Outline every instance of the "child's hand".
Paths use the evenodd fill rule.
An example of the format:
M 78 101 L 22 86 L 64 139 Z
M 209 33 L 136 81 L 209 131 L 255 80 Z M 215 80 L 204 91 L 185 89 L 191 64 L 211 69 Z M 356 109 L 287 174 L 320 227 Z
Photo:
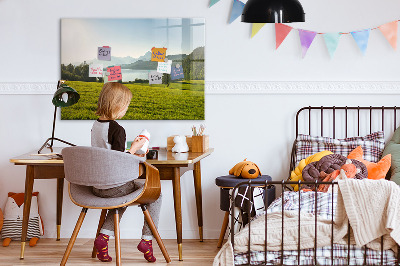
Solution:
M 148 148 L 145 154 L 135 154 L 137 153 L 133 154 L 139 157 L 145 157 L 149 151 L 149 150 Z
M 135 154 L 136 152 L 137 151 L 144 145 L 147 140 L 144 138 L 142 138 L 136 137 L 134 141 L 132 142 L 131 147 L 129 150 L 129 151 L 131 154 Z

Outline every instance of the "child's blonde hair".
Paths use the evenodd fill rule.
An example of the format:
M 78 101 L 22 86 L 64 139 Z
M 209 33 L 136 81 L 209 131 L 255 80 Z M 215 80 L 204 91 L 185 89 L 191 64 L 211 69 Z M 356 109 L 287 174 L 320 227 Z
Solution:
M 96 115 L 106 117 L 112 120 L 118 119 L 118 115 L 125 106 L 129 104 L 132 98 L 132 92 L 125 86 L 119 83 L 113 82 L 105 83 L 100 93 Z

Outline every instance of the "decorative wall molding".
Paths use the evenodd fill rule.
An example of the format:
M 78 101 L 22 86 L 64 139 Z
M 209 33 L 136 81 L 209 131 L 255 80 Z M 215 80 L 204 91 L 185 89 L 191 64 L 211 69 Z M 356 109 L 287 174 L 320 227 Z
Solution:
M 369 82 L 365 81 L 326 81 L 322 82 L 312 81 L 274 81 L 270 82 L 264 81 L 260 82 L 228 81 L 206 81 L 205 94 L 400 94 L 400 81 L 373 81 Z M 0 83 L 0 94 L 53 94 L 56 88 L 56 82 L 52 83 Z
M 400 94 L 400 82 L 380 82 L 376 81 L 370 82 L 327 81 L 322 82 L 308 81 L 284 81 L 262 82 L 228 82 L 219 81 L 215 82 L 206 82 L 206 93 L 209 94 Z
M 56 82 L 52 83 L 0 83 L 0 94 L 54 94 L 55 90 L 56 90 L 57 84 Z

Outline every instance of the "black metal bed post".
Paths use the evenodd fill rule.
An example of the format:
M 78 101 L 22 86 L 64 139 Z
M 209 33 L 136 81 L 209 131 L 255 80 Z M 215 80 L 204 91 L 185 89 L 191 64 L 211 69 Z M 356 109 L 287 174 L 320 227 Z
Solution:
M 383 244 L 383 235 L 381 238 L 381 265 L 385 265 L 383 263 L 383 249 L 384 251 Z
M 315 183 L 315 210 L 314 214 L 315 218 L 315 222 L 314 224 L 315 228 L 314 251 L 314 265 L 316 266 L 317 264 L 317 219 L 318 215 L 317 214 L 318 209 L 317 202 L 318 204 L 317 198 L 318 180 L 316 180 Z
M 371 105 L 369 110 L 370 112 L 370 133 L 372 133 L 372 106 Z
M 398 243 L 397 246 L 397 257 L 396 264 L 397 266 L 400 265 L 400 246 Z
M 323 112 L 324 108 L 322 105 L 320 110 L 321 116 L 321 136 L 323 136 Z
M 309 114 L 308 112 L 309 116 L 309 130 L 308 131 L 310 136 L 311 134 L 311 106 L 309 106 Z M 298 135 L 297 133 L 296 135 Z
M 357 110 L 357 118 L 358 116 L 357 122 L 358 120 L 357 124 L 358 132 L 357 130 L 358 137 L 360 134 L 360 108 L 358 105 Z
M 251 255 L 250 251 L 251 243 L 251 214 L 254 207 L 254 202 L 252 202 L 253 197 L 252 188 L 252 182 L 250 179 L 248 182 L 249 186 L 248 186 L 250 191 L 249 200 L 250 209 L 248 211 L 248 218 L 247 216 L 248 222 L 248 240 L 249 238 L 248 245 L 248 260 L 250 266 L 251 260 Z
M 234 250 L 234 222 L 235 218 L 234 217 L 235 213 L 234 202 L 234 197 L 236 189 L 236 185 L 232 190 L 231 201 L 231 222 L 230 233 L 232 249 Z
M 348 108 L 349 107 L 345 106 L 345 138 L 349 137 L 348 136 Z
M 267 255 L 268 233 L 268 220 L 267 213 L 269 195 L 268 186 L 268 181 L 266 178 L 265 182 L 265 186 L 264 188 L 265 194 L 266 196 L 264 200 L 265 222 L 265 239 L 264 256 L 264 265 L 267 265 Z
M 284 244 L 284 199 L 285 185 L 284 187 L 285 182 L 283 179 L 282 184 L 282 216 L 281 233 L 281 257 L 280 262 L 281 260 L 281 265 L 283 265 L 283 260 L 284 252 L 283 254 Z
M 300 187 L 301 183 L 301 180 L 299 180 L 298 183 L 298 192 L 299 200 L 298 217 L 298 254 L 297 252 L 298 258 L 298 265 L 300 265 L 300 253 L 301 251 L 300 246 L 301 232 L 300 230 L 301 220 L 300 216 L 301 212 L 300 205 L 301 207 L 301 191 Z
M 333 108 L 333 138 L 335 138 L 335 130 L 336 132 L 335 127 L 335 111 L 336 107 L 334 105 Z
M 364 250 L 364 260 L 363 265 L 366 265 L 367 261 L 367 249 L 366 245 L 363 246 Z
M 347 261 L 347 265 L 350 265 L 350 224 L 348 219 L 348 229 L 347 236 L 348 252 Z
M 382 106 L 382 130 L 384 133 L 384 106 Z
M 332 183 L 332 195 L 331 200 L 332 198 L 331 207 L 331 265 L 334 265 L 333 246 L 334 242 L 334 193 L 335 189 L 334 185 L 335 185 L 333 180 Z
M 292 148 L 290 160 L 290 164 L 288 176 L 289 178 L 291 177 L 291 173 L 292 169 L 296 168 L 295 167 L 295 163 L 296 151 L 297 140 L 294 140 L 294 142 Z

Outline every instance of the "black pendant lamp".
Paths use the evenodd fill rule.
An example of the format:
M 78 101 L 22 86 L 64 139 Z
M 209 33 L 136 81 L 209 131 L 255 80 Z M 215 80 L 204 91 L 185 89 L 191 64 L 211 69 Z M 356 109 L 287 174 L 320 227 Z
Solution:
M 242 22 L 253 23 L 282 23 L 301 22 L 305 22 L 305 14 L 303 8 L 301 4 L 298 0 L 248 0 L 244 7 L 242 15 Z

